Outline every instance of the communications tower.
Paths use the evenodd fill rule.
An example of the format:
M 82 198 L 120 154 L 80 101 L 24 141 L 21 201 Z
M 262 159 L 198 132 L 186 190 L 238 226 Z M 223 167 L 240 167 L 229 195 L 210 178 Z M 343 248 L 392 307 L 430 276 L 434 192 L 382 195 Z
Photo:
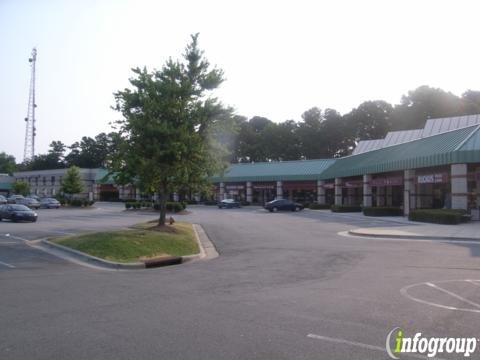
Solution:
M 27 116 L 25 119 L 26 125 L 25 137 L 24 150 L 24 161 L 33 160 L 35 153 L 35 138 L 36 134 L 35 115 L 35 110 L 37 106 L 35 100 L 35 71 L 37 52 L 36 48 L 33 48 L 29 61 L 31 68 L 31 74 L 28 105 Z

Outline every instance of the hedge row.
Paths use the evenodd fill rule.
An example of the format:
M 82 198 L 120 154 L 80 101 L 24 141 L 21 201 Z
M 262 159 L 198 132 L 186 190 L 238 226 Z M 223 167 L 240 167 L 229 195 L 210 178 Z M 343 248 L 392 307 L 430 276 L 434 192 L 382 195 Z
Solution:
M 464 222 L 466 222 L 470 219 L 465 210 L 453 209 L 417 209 L 411 211 L 409 215 L 409 220 L 412 221 L 426 222 L 430 223 L 445 224 L 458 224 Z
M 363 214 L 366 216 L 401 216 L 403 215 L 403 211 L 401 208 L 395 207 L 364 207 L 363 210 Z
M 349 212 L 361 212 L 362 210 L 361 206 L 340 205 L 339 205 L 332 205 L 331 207 L 331 211 L 334 212 L 342 212 L 340 213 Z
M 327 209 L 331 209 L 332 206 L 327 204 L 310 203 L 308 207 L 313 210 L 320 210 Z
M 130 201 L 132 202 L 126 202 L 125 205 L 126 210 L 131 209 L 152 208 L 157 211 L 160 210 L 160 205 L 159 203 L 155 203 L 144 201 Z M 172 212 L 179 212 L 185 209 L 188 203 L 184 202 L 168 202 L 167 201 L 166 206 L 167 211 Z

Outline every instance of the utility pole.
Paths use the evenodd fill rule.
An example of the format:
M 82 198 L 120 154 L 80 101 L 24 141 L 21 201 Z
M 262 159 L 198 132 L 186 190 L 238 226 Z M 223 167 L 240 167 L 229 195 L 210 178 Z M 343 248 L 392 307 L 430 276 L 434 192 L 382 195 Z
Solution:
M 28 105 L 27 116 L 25 119 L 26 125 L 25 137 L 24 150 L 24 161 L 33 160 L 35 155 L 35 143 L 36 129 L 35 110 L 37 106 L 35 100 L 35 71 L 37 52 L 36 48 L 33 47 L 31 57 L 29 58 L 29 62 L 31 66 L 31 74 Z

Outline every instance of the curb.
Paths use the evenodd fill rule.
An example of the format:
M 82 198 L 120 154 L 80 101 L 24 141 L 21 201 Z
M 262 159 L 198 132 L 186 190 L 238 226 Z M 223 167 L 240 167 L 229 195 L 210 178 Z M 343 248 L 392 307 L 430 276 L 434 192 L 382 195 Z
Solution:
M 38 240 L 36 244 L 40 243 L 40 248 L 46 247 L 61 252 L 64 258 L 73 258 L 85 264 L 103 268 L 118 270 L 132 270 L 153 268 L 174 265 L 202 260 L 208 260 L 218 257 L 219 255 L 214 246 L 201 226 L 197 224 L 192 224 L 196 240 L 200 250 L 199 254 L 190 255 L 186 256 L 168 257 L 147 260 L 143 262 L 127 263 L 123 263 L 105 260 L 68 247 L 58 244 L 53 243 L 45 239 Z
M 480 242 L 480 238 L 457 237 L 445 236 L 438 236 L 416 235 L 411 235 L 389 234 L 377 234 L 373 233 L 359 232 L 355 230 L 349 230 L 348 233 L 350 235 L 364 237 L 383 238 L 400 239 L 404 239 L 435 240 L 446 240 L 453 241 L 451 240 L 462 241 L 475 241 Z

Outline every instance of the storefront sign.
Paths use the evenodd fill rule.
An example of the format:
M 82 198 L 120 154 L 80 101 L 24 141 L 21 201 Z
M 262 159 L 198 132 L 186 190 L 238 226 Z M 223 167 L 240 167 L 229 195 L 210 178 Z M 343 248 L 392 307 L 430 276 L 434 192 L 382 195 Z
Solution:
M 344 186 L 344 187 L 349 188 L 358 188 L 363 186 L 363 180 L 355 180 L 351 181 L 345 181 Z
M 244 189 L 244 185 L 226 185 L 226 189 L 229 190 L 242 190 Z
M 447 182 L 448 176 L 446 173 L 438 173 L 440 174 L 436 174 L 420 175 L 417 178 L 418 185 L 419 184 L 426 184 L 443 183 Z
M 370 184 L 375 187 L 386 186 L 399 186 L 403 185 L 403 177 L 399 176 L 400 177 L 394 177 L 378 178 L 372 179 Z
M 252 187 L 257 190 L 266 190 L 271 189 L 271 190 L 275 189 L 275 185 L 273 184 L 254 184 Z
M 309 190 L 313 191 L 317 189 L 316 181 L 312 181 L 308 182 L 304 181 L 305 182 L 283 182 L 282 186 L 283 190 Z

